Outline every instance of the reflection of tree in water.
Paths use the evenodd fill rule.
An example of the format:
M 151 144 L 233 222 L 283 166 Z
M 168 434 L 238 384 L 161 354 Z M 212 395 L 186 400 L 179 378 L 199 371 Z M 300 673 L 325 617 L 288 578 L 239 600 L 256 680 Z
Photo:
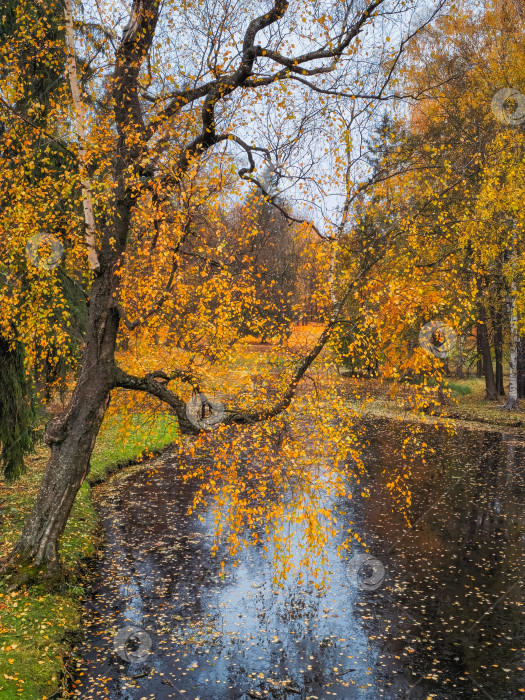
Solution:
M 407 530 L 402 512 L 393 510 L 391 494 L 385 484 L 394 469 L 402 470 L 401 445 L 411 433 L 410 428 L 392 430 L 383 425 L 372 430 L 369 466 L 371 500 L 359 508 L 363 517 L 356 529 L 366 533 L 374 555 L 388 567 L 391 576 L 382 589 L 371 595 L 362 610 L 365 627 L 369 627 L 380 647 L 376 662 L 376 672 L 391 689 L 418 681 L 418 687 L 423 693 L 437 686 L 450 687 L 451 692 L 471 692 L 481 665 L 479 652 L 471 650 L 475 630 L 466 635 L 466 630 L 489 605 L 506 592 L 523 554 L 523 548 L 517 553 L 512 531 L 522 531 L 523 482 L 517 477 L 516 445 L 510 445 L 510 452 L 496 433 L 462 433 L 459 440 L 447 438 L 444 430 L 424 429 L 420 437 L 429 446 L 424 457 L 412 454 L 410 485 L 413 497 L 411 512 L 413 529 Z M 495 645 L 501 658 L 500 667 L 516 666 L 515 653 L 501 639 L 519 610 L 505 605 L 501 612 L 494 610 L 494 632 L 483 633 L 487 668 Z M 291 603 L 282 610 L 281 619 L 289 624 L 303 615 L 302 608 Z M 312 606 L 308 615 L 312 620 L 318 612 Z M 354 507 L 346 512 L 349 522 L 355 511 Z M 498 687 L 500 681 L 493 679 L 485 681 Z M 512 485 L 509 491 L 509 473 Z
M 423 695 L 438 688 L 459 699 L 481 687 L 498 698 L 517 698 L 524 679 L 518 667 L 525 636 L 520 621 L 522 615 L 524 562 L 523 521 L 525 444 L 498 434 L 461 432 L 458 440 L 445 440 L 437 433 L 434 440 L 441 450 L 425 465 L 416 459 L 412 471 L 413 517 L 416 526 L 399 540 L 402 531 L 400 517 L 390 511 L 385 493 L 384 455 L 392 455 L 404 435 L 385 427 L 373 430 L 372 455 L 368 465 L 373 492 L 378 495 L 369 509 L 361 509 L 361 526 L 372 535 L 380 532 L 378 545 L 393 579 L 369 603 L 378 615 L 370 625 L 374 634 L 384 638 L 385 609 L 392 609 L 394 602 L 407 612 L 406 618 L 418 623 L 419 631 L 414 636 L 393 626 L 383 645 L 384 657 L 377 660 L 386 681 L 396 685 L 392 655 L 429 678 L 419 680 L 418 689 Z M 406 580 L 405 593 L 395 580 L 398 576 Z M 428 440 L 431 445 L 434 431 L 428 430 Z
M 275 565 L 275 575 L 279 582 L 292 575 L 305 582 L 317 578 L 322 587 L 326 560 L 325 551 L 329 542 L 339 533 L 333 506 L 338 498 L 352 498 L 351 490 L 359 478 L 360 454 L 353 438 L 353 413 L 347 410 L 339 431 L 331 413 L 328 417 L 310 407 L 310 414 L 297 411 L 284 418 L 279 418 L 266 425 L 255 425 L 245 429 L 228 428 L 200 438 L 196 451 L 211 456 L 207 464 L 199 463 L 187 469 L 188 477 L 197 481 L 199 486 L 193 507 L 204 507 L 212 514 L 216 535 L 216 549 L 224 542 L 228 542 L 230 554 L 236 556 L 242 547 L 249 544 L 261 545 Z M 189 455 L 182 451 L 180 458 L 181 467 L 187 468 Z M 351 458 L 354 468 L 347 467 Z

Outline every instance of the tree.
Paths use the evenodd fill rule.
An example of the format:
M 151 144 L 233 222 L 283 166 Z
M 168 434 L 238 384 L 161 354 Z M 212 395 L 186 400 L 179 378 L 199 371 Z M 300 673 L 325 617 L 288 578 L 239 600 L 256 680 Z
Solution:
M 20 76 L 17 88 L 10 93 L 9 116 L 26 126 L 31 122 L 37 130 L 45 128 L 49 117 L 50 104 L 60 87 L 61 81 L 60 69 L 63 56 L 61 49 L 62 37 L 56 21 L 60 14 L 60 8 L 54 1 L 46 5 L 26 2 L 9 2 L 4 5 L 0 22 L 0 42 L 12 48 L 16 69 Z M 0 337 L 0 384 L 2 397 L 0 401 L 0 429 L 1 459 L 5 477 L 10 480 L 18 477 L 24 470 L 24 454 L 32 448 L 34 425 L 36 419 L 34 386 L 42 375 L 26 366 L 24 345 L 18 338 L 13 323 L 7 322 Z M 9 118 L 0 120 L 0 136 L 3 142 L 4 165 L 8 170 L 20 154 L 19 142 L 13 142 L 9 137 Z M 26 187 L 32 187 L 34 181 L 39 178 L 46 155 L 37 146 L 34 153 L 32 170 L 24 173 Z M 38 38 L 43 33 L 56 52 L 56 61 L 48 61 L 38 49 Z M 3 263 L 0 267 L 0 283 L 7 296 L 11 295 L 12 281 L 8 268 Z M 5 209 L 10 190 L 5 190 L 0 199 L 0 208 Z M 34 135 L 25 129 L 24 144 L 34 143 Z M 9 82 L 10 72 L 6 64 L 1 72 L 3 80 Z M 43 384 L 49 386 L 51 379 L 49 375 Z M 47 369 L 54 371 L 57 363 Z
M 61 138 L 56 128 L 56 105 L 61 103 L 67 85 L 64 79 L 66 56 L 63 27 L 63 4 L 54 0 L 48 3 L 8 2 L 1 17 L 0 26 L 5 69 L 0 72 L 2 83 L 0 130 L 3 175 L 0 193 L 0 218 L 5 232 L 0 269 L 0 298 L 10 307 L 1 330 L 3 357 L 1 366 L 4 373 L 0 382 L 6 394 L 0 416 L 5 474 L 11 478 L 17 477 L 24 469 L 23 454 L 32 444 L 32 433 L 46 403 L 55 389 L 65 390 L 66 376 L 77 368 L 87 313 L 86 296 L 77 279 L 69 277 L 61 260 L 61 244 L 56 234 L 61 232 L 69 213 L 56 196 L 56 184 L 75 163 L 68 153 L 66 140 Z M 20 248 L 12 229 L 14 223 L 29 230 L 29 240 Z M 53 285 L 38 277 L 38 266 L 57 268 Z M 39 229 L 44 220 L 41 203 L 46 199 L 50 204 L 47 210 L 47 231 Z M 40 309 L 39 320 L 35 324 L 35 308 Z M 28 218 L 24 223 L 21 216 L 22 208 Z M 52 249 L 45 252 L 49 242 Z
M 523 244 L 521 218 L 515 211 L 520 198 L 523 127 L 522 63 L 523 39 L 523 18 L 514 6 L 494 0 L 475 10 L 464 4 L 459 5 L 458 12 L 433 24 L 413 42 L 401 79 L 407 90 L 416 93 L 423 85 L 434 84 L 427 99 L 413 103 L 404 126 L 412 138 L 400 148 L 397 160 L 410 159 L 406 177 L 397 183 L 397 197 L 401 188 L 411 194 L 414 214 L 422 202 L 422 193 L 428 193 L 428 202 L 414 225 L 425 242 L 425 251 L 415 242 L 414 249 L 422 258 L 418 265 L 437 278 L 441 293 L 449 285 L 447 294 L 461 310 L 463 329 L 469 322 L 476 321 L 476 338 L 486 385 L 486 399 L 494 401 L 503 393 L 503 366 L 504 342 L 509 337 L 508 351 L 513 398 L 506 405 L 516 407 L 516 397 L 521 267 L 517 262 Z M 496 362 L 496 374 L 493 366 L 492 345 Z M 447 52 L 439 49 L 446 44 Z
M 0 427 L 1 458 L 4 476 L 8 480 L 15 480 L 24 470 L 24 456 L 33 446 L 34 439 L 33 428 L 35 412 L 31 397 L 31 392 L 26 376 L 23 347 L 18 343 L 13 348 L 6 339 L 0 337 L 0 414 L 1 418 Z
M 168 404 L 177 416 L 182 432 L 195 433 L 197 428 L 187 419 L 184 400 L 168 386 L 176 380 L 195 385 L 195 378 L 175 367 L 136 376 L 123 370 L 115 361 L 119 331 L 130 332 L 173 307 L 181 249 L 194 233 L 193 214 L 205 202 L 207 184 L 197 177 L 203 165 L 216 180 L 224 177 L 223 169 L 234 162 L 233 148 L 239 148 L 249 162 L 238 174 L 266 191 L 257 177 L 256 156 L 272 155 L 266 144 L 252 142 L 249 127 L 264 106 L 271 103 L 289 154 L 300 148 L 306 134 L 320 118 L 326 120 L 327 145 L 324 152 L 337 156 L 340 139 L 334 133 L 330 103 L 342 100 L 362 100 L 363 114 L 373 109 L 374 99 L 387 100 L 391 73 L 410 38 L 384 45 L 369 29 L 379 22 L 387 23 L 404 4 L 395 0 L 372 0 L 359 6 L 352 2 L 315 3 L 267 2 L 259 14 L 260 3 L 225 3 L 208 12 L 207 5 L 187 3 L 162 4 L 157 0 L 134 0 L 120 40 L 115 33 L 118 23 L 108 6 L 99 11 L 106 13 L 86 41 L 95 48 L 83 67 L 75 59 L 74 23 L 69 0 L 63 25 L 68 39 L 68 75 L 74 105 L 66 93 L 54 105 L 54 131 L 45 133 L 49 144 L 63 143 L 55 136 L 59 129 L 70 135 L 64 148 L 76 166 L 64 172 L 60 195 L 69 215 L 61 235 L 69 239 L 70 255 L 83 282 L 89 281 L 89 314 L 79 375 L 67 410 L 46 426 L 45 439 L 52 451 L 36 502 L 7 565 L 27 572 L 35 568 L 53 575 L 59 573 L 58 544 L 76 495 L 89 470 L 89 460 L 111 391 L 116 388 L 147 393 Z M 230 411 L 226 422 L 243 424 L 268 420 L 290 406 L 296 387 L 329 338 L 351 290 L 373 264 L 373 260 L 350 279 L 315 345 L 294 365 L 286 386 L 274 404 L 245 413 Z M 36 212 L 50 224 L 57 193 L 52 197 L 53 177 L 38 186 L 46 188 L 51 204 L 36 200 L 35 193 L 16 192 L 23 220 Z M 359 61 L 365 42 L 376 49 L 380 62 L 376 71 L 365 81 Z M 150 303 L 140 306 L 138 319 L 129 318 L 134 306 L 125 306 L 132 287 Z M 293 98 L 300 98 L 306 107 L 298 126 L 285 127 L 293 117 Z M 35 281 L 34 289 L 56 290 L 53 274 Z M 147 291 L 140 276 L 140 258 L 152 273 Z M 171 201 L 177 201 L 175 232 L 167 227 Z M 148 219 L 158 231 L 146 242 L 140 231 Z M 22 226 L 9 238 L 14 249 L 22 241 L 26 229 Z M 6 81 L 15 86 L 24 76 L 15 70 Z M 77 143 L 71 137 L 72 112 L 76 121 Z M 13 63 L 8 46 L 3 53 Z

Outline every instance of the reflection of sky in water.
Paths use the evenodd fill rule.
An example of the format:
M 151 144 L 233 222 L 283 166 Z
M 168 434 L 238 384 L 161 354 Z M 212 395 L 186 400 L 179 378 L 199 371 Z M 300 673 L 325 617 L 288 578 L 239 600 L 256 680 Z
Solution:
M 236 688 L 246 673 L 255 676 L 252 687 L 268 686 L 267 678 L 277 684 L 287 679 L 290 686 L 303 687 L 302 678 L 321 673 L 328 677 L 354 668 L 361 676 L 367 655 L 368 640 L 353 614 L 352 597 L 342 581 L 333 582 L 328 595 L 320 597 L 314 596 L 306 603 L 301 596 L 286 588 L 275 594 L 268 583 L 268 568 L 257 562 L 244 561 L 237 569 L 232 582 L 216 595 L 209 595 L 204 603 L 213 612 L 217 611 L 225 648 L 212 671 L 207 663 L 198 676 L 197 686 L 203 689 L 204 697 L 221 697 L 220 692 L 212 688 L 205 691 L 207 677 L 213 672 L 213 680 L 226 684 L 234 683 Z M 320 654 L 333 668 L 318 668 Z M 347 600 L 344 607 L 337 603 L 343 599 Z
M 368 474 L 361 486 L 370 490 L 371 498 L 338 504 L 343 531 L 350 527 L 364 535 L 372 555 L 384 566 L 385 578 L 375 590 L 357 588 L 349 562 L 338 557 L 336 540 L 327 550 L 331 579 L 325 593 L 319 593 L 308 583 L 300 590 L 289 579 L 283 590 L 272 586 L 271 550 L 266 560 L 259 545 L 241 551 L 239 567 L 227 562 L 222 579 L 219 557 L 211 558 L 211 515 L 203 522 L 185 515 L 192 487 L 177 480 L 169 459 L 148 480 L 139 472 L 100 490 L 108 544 L 97 571 L 97 610 L 83 653 L 86 670 L 76 695 L 84 698 L 125 698 L 129 700 L 179 697 L 207 699 L 290 698 L 451 698 L 488 697 L 515 700 L 523 686 L 523 619 L 524 447 L 510 438 L 481 433 L 462 434 L 461 439 L 451 439 L 433 429 L 424 438 L 440 450 L 423 467 L 415 461 L 412 477 L 414 529 L 408 529 L 385 487 L 385 476 L 399 458 L 397 449 L 404 429 L 386 424 L 370 431 Z M 131 622 L 145 630 L 153 641 L 152 654 L 142 663 L 126 664 L 111 651 L 114 631 Z

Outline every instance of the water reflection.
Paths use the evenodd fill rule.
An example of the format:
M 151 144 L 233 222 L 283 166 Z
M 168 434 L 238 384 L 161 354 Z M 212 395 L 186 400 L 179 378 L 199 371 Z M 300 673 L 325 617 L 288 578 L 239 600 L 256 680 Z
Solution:
M 83 698 L 195 698 L 215 700 L 259 698 L 464 698 L 481 697 L 514 699 L 525 695 L 525 634 L 523 620 L 525 445 L 512 435 L 464 431 L 456 438 L 434 428 L 425 429 L 423 438 L 437 453 L 423 460 L 412 456 L 410 486 L 413 497 L 410 528 L 393 502 L 388 485 L 391 473 L 401 465 L 401 446 L 408 433 L 404 425 L 382 421 L 366 427 L 368 499 L 340 502 L 342 525 L 363 533 L 373 559 L 356 568 L 351 562 L 365 550 L 355 550 L 349 563 L 338 558 L 335 542 L 329 553 L 330 587 L 322 594 L 311 584 L 298 591 L 290 585 L 283 590 L 272 587 L 272 568 L 257 545 L 244 552 L 239 566 L 220 569 L 220 557 L 211 558 L 212 520 L 185 516 L 194 488 L 178 479 L 168 455 L 146 477 L 143 470 L 100 488 L 99 497 L 108 541 L 96 573 L 96 593 L 89 612 L 86 645 L 80 650 L 84 670 L 74 694 Z M 140 649 L 141 639 L 129 639 L 131 663 L 114 649 L 115 632 L 132 624 L 151 638 L 151 652 L 135 663 L 133 644 Z

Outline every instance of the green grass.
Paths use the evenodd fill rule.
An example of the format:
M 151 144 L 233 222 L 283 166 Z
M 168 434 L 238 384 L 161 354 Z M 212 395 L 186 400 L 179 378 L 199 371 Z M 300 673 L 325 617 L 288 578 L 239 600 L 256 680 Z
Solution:
M 0 700 L 15 698 L 42 700 L 51 696 L 64 684 L 65 663 L 72 639 L 78 635 L 83 591 L 80 574 L 82 560 L 95 553 L 97 529 L 97 517 L 91 498 L 91 483 L 103 480 L 120 465 L 145 457 L 176 440 L 178 433 L 176 419 L 166 413 L 155 416 L 138 415 L 126 420 L 117 414 L 105 420 L 92 457 L 90 476 L 79 491 L 61 543 L 60 551 L 69 582 L 61 593 L 49 593 L 44 585 L 25 588 L 9 593 L 5 581 L 0 583 Z M 0 557 L 7 553 L 16 540 L 33 503 L 47 458 L 48 448 L 41 445 L 34 456 L 28 458 L 28 471 L 21 479 L 12 484 L 0 483 L 0 511 L 5 515 L 0 521 Z
M 501 406 L 505 401 L 505 397 L 501 397 L 496 401 L 486 401 L 485 396 L 485 379 L 475 376 L 463 379 L 452 378 L 446 382 L 451 392 L 440 414 L 443 419 L 449 418 L 456 426 L 461 427 L 498 430 L 511 428 L 522 432 L 525 425 L 525 400 L 519 400 L 521 410 L 515 411 L 501 411 Z M 359 393 L 368 392 L 374 400 L 367 408 L 367 414 L 390 418 L 402 416 L 409 420 L 415 420 L 416 416 L 403 409 L 404 393 L 397 394 L 393 398 L 389 393 L 390 384 L 388 381 L 366 380 L 352 380 L 346 380 L 350 392 L 355 391 Z M 505 389 L 508 389 L 508 377 L 504 376 Z
M 453 382 L 448 382 L 447 387 L 451 390 L 456 394 L 463 396 L 468 395 L 472 393 L 472 387 L 465 383 Z
M 119 415 L 114 416 L 103 428 L 100 438 L 97 442 L 91 460 L 90 483 L 95 483 L 106 478 L 113 471 L 124 463 L 136 460 L 141 457 L 148 457 L 160 449 L 176 440 L 178 436 L 178 427 L 176 419 L 170 414 L 157 414 L 155 415 L 135 415 L 125 419 Z
M 471 377 L 467 379 L 455 380 L 450 385 L 453 390 L 452 397 L 456 399 L 456 405 L 450 406 L 450 413 L 459 415 L 468 420 L 475 421 L 485 424 L 490 424 L 496 427 L 515 427 L 525 420 L 524 401 L 520 400 L 521 411 L 502 411 L 500 407 L 505 403 L 506 397 L 501 397 L 496 401 L 486 401 L 485 396 L 485 382 L 483 378 Z M 504 376 L 504 388 L 508 391 L 508 377 Z

